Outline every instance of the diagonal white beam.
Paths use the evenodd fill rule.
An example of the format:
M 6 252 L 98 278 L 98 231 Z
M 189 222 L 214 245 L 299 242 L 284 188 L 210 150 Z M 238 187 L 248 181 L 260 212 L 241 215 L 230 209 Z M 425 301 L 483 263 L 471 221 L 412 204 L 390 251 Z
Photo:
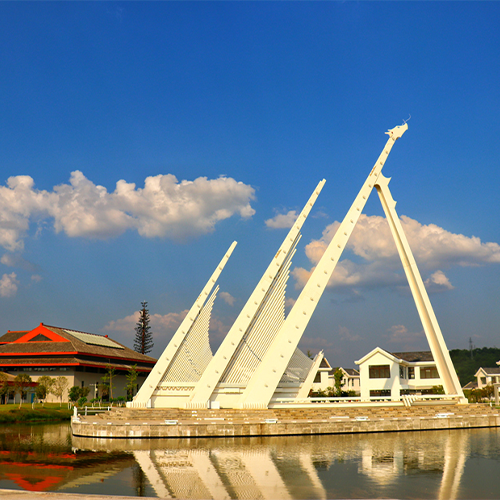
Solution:
M 227 251 L 200 294 L 179 327 L 135 397 L 133 401 L 127 404 L 127 406 L 136 407 L 145 407 L 156 389 L 158 384 L 165 375 L 170 365 L 182 343 L 185 337 L 190 334 L 192 328 L 199 316 L 210 293 L 233 251 L 238 242 L 233 242 Z
M 197 384 L 191 396 L 191 400 L 185 407 L 190 408 L 206 408 L 213 392 L 230 362 L 268 295 L 270 289 L 275 285 L 275 280 L 283 266 L 288 261 L 289 253 L 293 251 L 300 235 L 300 230 L 322 189 L 326 181 L 322 179 L 319 183 L 297 219 L 245 305 Z
M 254 373 L 240 400 L 239 406 L 245 408 L 266 408 L 297 346 L 322 295 L 373 188 L 379 176 L 387 158 L 396 140 L 401 137 L 408 127 L 406 123 L 388 131 L 389 139 L 340 226 L 302 291 L 268 351 L 265 359 Z
M 464 395 L 455 369 L 452 362 L 443 336 L 415 260 L 395 208 L 396 204 L 388 187 L 390 179 L 380 175 L 375 186 L 379 196 L 407 277 L 411 292 L 413 297 L 432 353 L 446 394 L 451 395 L 457 395 L 465 402 Z

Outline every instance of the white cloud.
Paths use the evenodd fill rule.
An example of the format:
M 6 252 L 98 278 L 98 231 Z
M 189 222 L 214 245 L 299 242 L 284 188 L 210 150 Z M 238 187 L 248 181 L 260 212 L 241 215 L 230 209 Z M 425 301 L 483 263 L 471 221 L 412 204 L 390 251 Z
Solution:
M 28 261 L 18 254 L 5 254 L 1 256 L 0 262 L 3 264 L 10 267 L 14 267 L 33 272 L 36 270 L 36 266 L 32 263 Z
M 234 304 L 236 299 L 230 294 L 227 292 L 222 292 L 221 291 L 220 296 L 228 305 L 233 306 Z
M 312 338 L 303 336 L 300 341 L 299 348 L 306 354 L 308 350 L 314 352 L 315 354 L 320 351 L 333 348 L 333 342 L 329 340 L 320 337 Z
M 339 328 L 339 336 L 341 340 L 355 342 L 353 341 L 358 341 L 362 338 L 357 334 L 353 334 L 347 327 L 341 326 Z
M 429 292 L 451 290 L 453 287 L 444 273 L 438 268 L 449 268 L 455 266 L 476 266 L 500 263 L 500 246 L 496 243 L 484 243 L 478 238 L 451 233 L 433 224 L 425 225 L 402 215 L 401 222 L 418 266 L 422 273 L 433 272 L 425 282 Z M 406 279 L 401 272 L 401 262 L 386 219 L 381 216 L 361 216 L 346 247 L 355 255 L 361 258 L 361 262 L 344 259 L 338 264 L 327 286 L 339 288 L 392 286 L 406 284 Z M 338 221 L 325 228 L 321 239 L 311 241 L 306 247 L 306 254 L 313 266 L 317 264 L 340 225 Z M 314 268 L 309 269 L 295 268 L 292 273 L 296 280 L 296 288 L 303 288 Z
M 267 227 L 274 229 L 291 228 L 296 220 L 298 215 L 295 210 L 291 210 L 284 214 L 277 214 L 274 218 L 266 220 L 265 223 Z
M 449 280 L 446 276 L 442 271 L 438 270 L 429 277 L 425 282 L 426 289 L 430 292 L 440 292 L 454 289 L 453 285 L 451 284 Z
M 16 295 L 18 289 L 19 281 L 17 280 L 17 276 L 14 272 L 10 274 L 4 274 L 0 280 L 0 297 L 11 297 Z
M 156 314 L 150 314 L 150 325 L 154 337 L 158 336 L 173 335 L 185 317 L 188 311 L 186 310 L 179 313 L 169 313 L 164 315 Z M 124 338 L 133 339 L 135 335 L 135 328 L 139 318 L 140 312 L 137 311 L 132 314 L 121 319 L 110 321 L 103 329 L 103 331 L 120 332 Z
M 423 331 L 415 333 L 409 331 L 406 326 L 402 325 L 393 325 L 388 329 L 388 333 L 384 336 L 389 343 L 402 344 L 402 348 L 407 349 L 414 349 L 416 344 L 422 344 L 422 342 L 425 338 Z
M 202 176 L 192 181 L 179 181 L 171 174 L 146 177 L 143 189 L 119 179 L 114 192 L 108 192 L 105 187 L 94 184 L 79 171 L 73 171 L 69 183 L 55 186 L 52 191 L 34 189 L 34 179 L 28 176 L 17 176 L 8 178 L 7 186 L 0 186 L 0 245 L 11 251 L 23 250 L 23 241 L 33 220 L 39 222 L 51 217 L 56 232 L 63 232 L 71 237 L 108 238 L 118 235 L 129 229 L 135 229 L 143 237 L 164 237 L 179 241 L 211 232 L 218 222 L 236 215 L 244 218 L 251 217 L 255 212 L 250 203 L 254 198 L 254 188 L 230 178 L 222 177 L 210 180 Z

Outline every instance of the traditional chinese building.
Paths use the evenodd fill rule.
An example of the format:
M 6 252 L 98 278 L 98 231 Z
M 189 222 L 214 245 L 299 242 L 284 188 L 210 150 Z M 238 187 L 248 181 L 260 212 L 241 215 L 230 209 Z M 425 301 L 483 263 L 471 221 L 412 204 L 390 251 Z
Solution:
M 52 377 L 65 376 L 68 381 L 68 389 L 74 386 L 90 388 L 88 400 L 98 396 L 98 384 L 102 383 L 102 378 L 110 368 L 114 369 L 113 386 L 113 397 L 126 396 L 127 374 L 134 364 L 138 373 L 137 384 L 139 388 L 155 364 L 157 359 L 136 352 L 108 337 L 69 329 L 41 324 L 31 331 L 9 331 L 0 338 L 0 370 L 15 376 L 21 373 L 28 373 L 35 383 L 44 374 Z M 55 401 L 54 396 L 49 396 L 47 401 Z M 67 390 L 62 400 L 67 400 Z

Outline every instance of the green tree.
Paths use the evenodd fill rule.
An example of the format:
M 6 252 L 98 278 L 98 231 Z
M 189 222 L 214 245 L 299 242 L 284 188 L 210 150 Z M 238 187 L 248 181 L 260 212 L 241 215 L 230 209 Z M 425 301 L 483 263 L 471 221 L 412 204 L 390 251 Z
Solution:
M 50 391 L 53 395 L 60 399 L 60 406 L 62 406 L 62 400 L 64 393 L 66 390 L 69 383 L 66 377 L 62 376 L 57 376 L 54 380 L 52 385 Z
M 21 408 L 22 403 L 26 396 L 28 388 L 32 381 L 31 377 L 25 373 L 21 373 L 16 376 L 14 382 L 15 393 L 20 393 L 20 403 L 19 407 Z
M 78 386 L 74 386 L 69 389 L 68 394 L 69 401 L 76 403 L 81 396 L 81 388 Z
M 37 380 L 37 384 L 36 393 L 38 400 L 46 400 L 47 395 L 51 392 L 51 388 L 53 384 L 54 380 L 50 376 L 44 375 Z
M 109 387 L 109 398 L 113 400 L 113 388 L 114 390 L 113 382 L 113 378 L 115 374 L 115 368 L 108 364 L 106 368 L 106 372 L 104 376 L 101 378 L 105 386 Z
M 344 376 L 343 372 L 340 368 L 336 368 L 338 369 L 334 372 L 334 378 L 335 382 L 334 383 L 335 389 L 335 393 L 336 397 L 341 397 L 342 395 L 342 388 Z
M 99 397 L 101 401 L 105 401 L 109 399 L 109 385 L 103 382 L 98 385 Z
M 139 353 L 144 354 L 149 353 L 152 349 L 154 344 L 153 341 L 153 334 L 151 330 L 150 323 L 150 319 L 149 312 L 147 308 L 148 303 L 144 300 L 141 304 L 142 308 L 139 314 L 139 319 L 136 325 L 135 331 L 136 333 L 134 341 L 134 350 Z
M 6 397 L 9 391 L 8 378 L 6 374 L 4 372 L 0 372 L 0 403 L 2 399 L 5 399 L 5 403 L 7 402 Z
M 45 400 L 47 396 L 47 391 L 45 386 L 38 384 L 37 385 L 35 388 L 35 393 L 37 401 L 40 401 L 38 402 Z
M 438 386 L 433 386 L 431 390 L 433 394 L 441 395 L 445 394 L 444 387 L 441 385 L 436 385 Z
M 128 400 L 132 400 L 137 384 L 138 373 L 137 370 L 137 365 L 132 365 L 129 369 L 126 375 L 127 382 L 127 386 L 126 387 Z
M 480 367 L 497 367 L 496 363 L 500 358 L 500 348 L 494 348 L 482 347 L 484 348 L 462 349 L 458 349 L 450 350 L 450 356 L 462 386 L 472 381 L 475 381 L 475 374 Z

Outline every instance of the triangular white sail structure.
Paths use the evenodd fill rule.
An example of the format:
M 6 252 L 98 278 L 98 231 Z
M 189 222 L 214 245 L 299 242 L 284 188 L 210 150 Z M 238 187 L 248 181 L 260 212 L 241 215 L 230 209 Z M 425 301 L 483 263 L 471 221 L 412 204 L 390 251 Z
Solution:
M 281 398 L 306 399 L 323 357 L 322 351 L 313 361 L 298 349 L 298 344 L 341 256 L 371 192 L 375 186 L 381 200 L 432 352 L 447 395 L 464 402 L 463 393 L 422 280 L 395 209 L 395 203 L 388 187 L 389 180 L 380 173 L 394 144 L 409 127 L 405 124 L 388 130 L 389 139 L 349 210 L 288 315 L 285 314 L 285 291 L 290 271 L 291 261 L 301 236 L 300 231 L 325 182 L 319 183 L 216 353 L 212 356 L 208 339 L 209 319 L 217 289 L 208 297 L 215 280 L 233 249 L 234 243 L 228 252 L 134 400 L 133 406 L 204 408 L 266 408 L 271 404 L 276 405 Z
M 205 408 L 221 397 L 225 404 L 231 406 L 237 403 L 240 395 L 254 375 L 258 367 L 267 356 L 268 349 L 285 319 L 285 290 L 292 258 L 301 235 L 300 230 L 326 181 L 321 180 L 287 235 L 279 249 L 216 353 L 195 388 L 188 404 L 187 408 Z M 285 372 L 284 368 L 279 376 Z
M 132 402 L 126 403 L 130 407 L 162 406 L 169 407 L 183 405 L 186 398 L 193 389 L 212 357 L 208 336 L 210 315 L 218 288 L 209 296 L 219 276 L 232 253 L 237 243 L 233 242 L 179 327 Z

